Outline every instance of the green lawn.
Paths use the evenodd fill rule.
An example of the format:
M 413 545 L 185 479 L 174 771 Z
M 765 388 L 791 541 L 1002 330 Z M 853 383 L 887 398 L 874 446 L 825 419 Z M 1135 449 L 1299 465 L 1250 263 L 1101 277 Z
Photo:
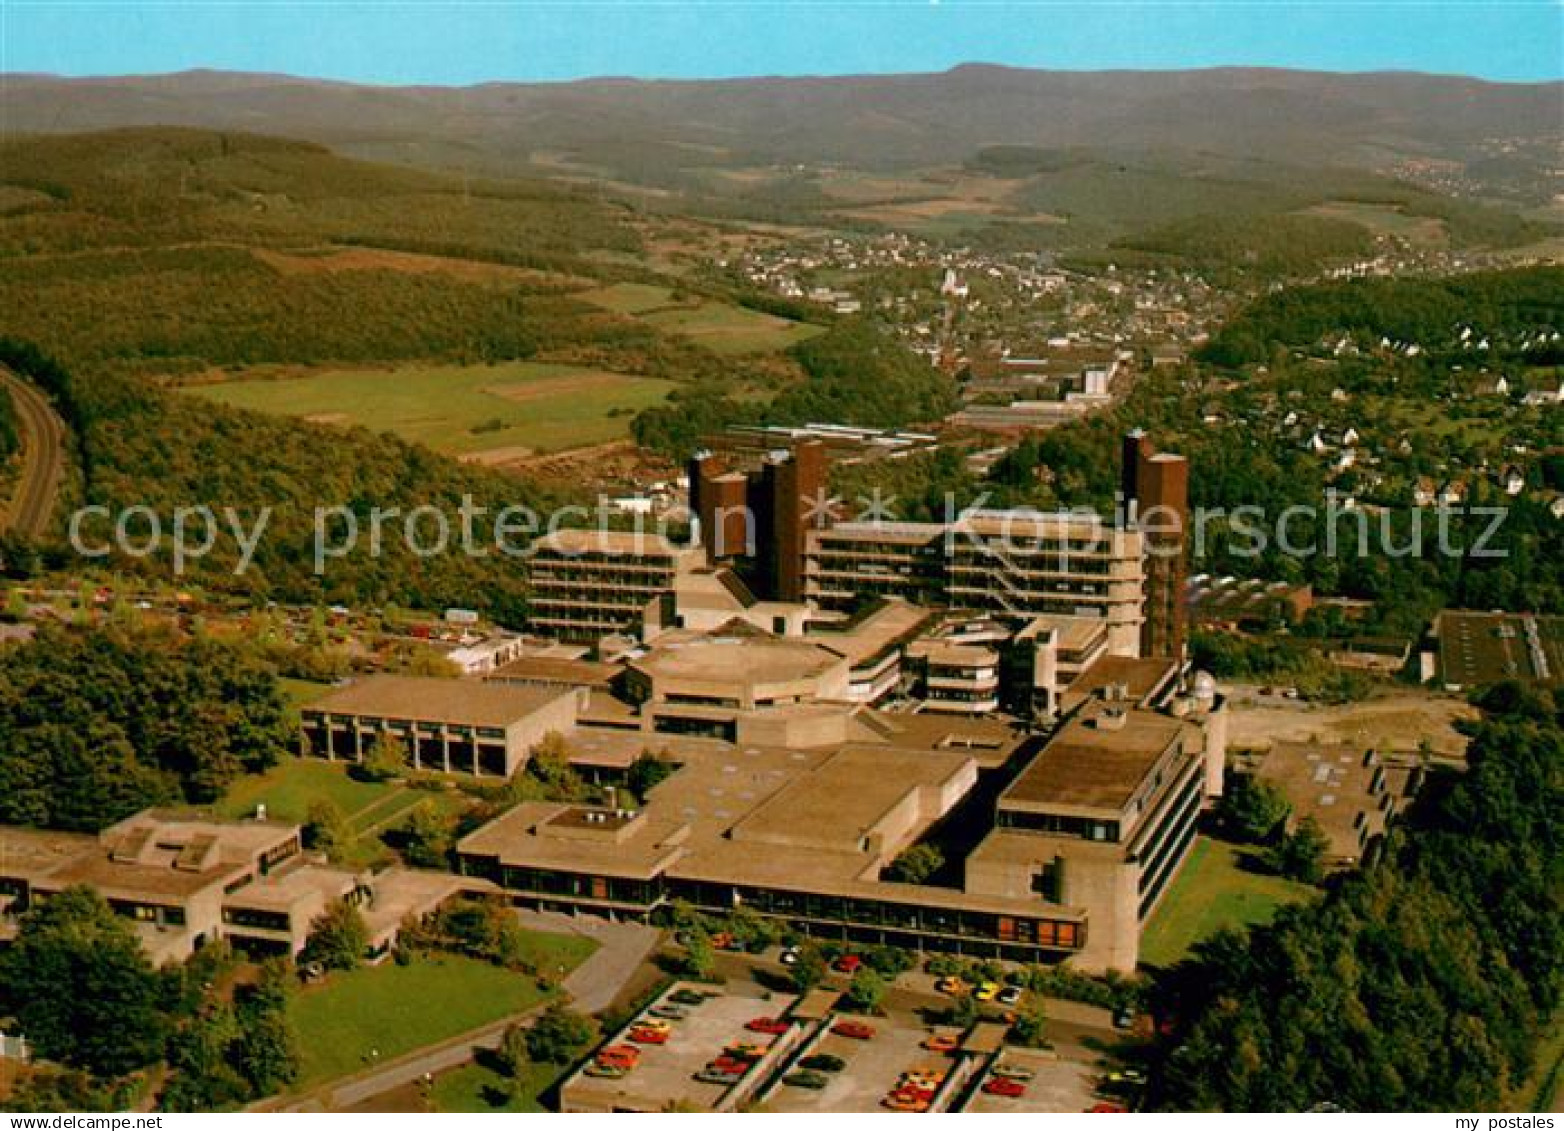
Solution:
M 443 956 L 401 966 L 391 962 L 331 976 L 323 985 L 301 988 L 290 998 L 289 1015 L 298 1037 L 301 1065 L 298 1089 L 306 1089 L 528 1010 L 546 997 L 534 978 L 466 957 Z M 538 935 L 538 953 L 573 966 L 585 958 L 594 944 L 576 937 Z
M 440 1076 L 435 1082 L 431 1095 L 434 1110 L 449 1113 L 539 1113 L 547 1110 L 539 1099 L 568 1072 L 568 1066 L 528 1064 L 516 1082 L 485 1066 L 471 1064 Z
M 1195 943 L 1209 937 L 1222 928 L 1268 923 L 1282 905 L 1311 898 L 1317 889 L 1281 878 L 1243 870 L 1239 863 L 1239 848 L 1201 835 L 1196 841 L 1185 864 L 1153 914 L 1143 934 L 1140 955 L 1142 963 L 1165 966 L 1184 956 Z
M 392 784 L 357 781 L 348 775 L 346 763 L 302 758 L 289 758 L 263 775 L 240 778 L 217 806 L 220 815 L 227 818 L 252 816 L 258 803 L 266 804 L 270 818 L 301 823 L 306 819 L 311 803 L 323 797 L 334 801 L 351 821 L 355 815 L 399 792 L 406 792 L 405 787 Z
M 290 704 L 296 707 L 305 706 L 319 698 L 332 688 L 330 684 L 316 681 L 285 677 L 279 680 L 284 694 Z
M 319 370 L 303 376 L 229 381 L 190 388 L 192 394 L 238 407 L 338 424 L 357 424 L 403 437 L 455 455 L 514 448 L 551 451 L 624 438 L 633 413 L 664 400 L 672 382 L 562 364 L 511 362 L 493 365 L 464 366 L 412 364 L 375 369 Z
M 583 293 L 575 296 L 612 311 L 637 318 L 664 331 L 684 336 L 717 353 L 736 354 L 778 351 L 824 331 L 822 327 L 794 321 L 731 304 L 697 298 L 680 299 L 668 288 L 623 282 Z

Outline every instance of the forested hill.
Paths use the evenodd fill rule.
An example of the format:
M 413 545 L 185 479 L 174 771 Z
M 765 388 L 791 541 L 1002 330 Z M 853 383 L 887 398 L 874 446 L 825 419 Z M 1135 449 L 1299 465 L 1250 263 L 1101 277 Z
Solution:
M 1493 356 L 1525 349 L 1534 365 L 1564 363 L 1564 319 L 1564 267 L 1540 267 L 1433 278 L 1363 279 L 1284 289 L 1257 301 L 1222 328 L 1202 352 L 1202 359 L 1223 365 L 1267 361 L 1275 347 L 1307 349 L 1346 338 L 1371 347 L 1386 339 L 1401 346 L 1417 346 L 1420 353 L 1468 351 L 1468 360 L 1481 364 Z M 1487 342 L 1480 353 L 1471 353 L 1482 342 Z

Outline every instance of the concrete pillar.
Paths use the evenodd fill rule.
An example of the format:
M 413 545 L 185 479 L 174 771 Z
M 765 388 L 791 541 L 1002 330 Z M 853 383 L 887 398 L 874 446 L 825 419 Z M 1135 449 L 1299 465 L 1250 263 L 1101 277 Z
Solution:
M 448 731 L 443 724 L 439 731 L 442 753 L 442 760 L 444 771 L 448 773 L 451 772 L 451 755 L 449 735 Z

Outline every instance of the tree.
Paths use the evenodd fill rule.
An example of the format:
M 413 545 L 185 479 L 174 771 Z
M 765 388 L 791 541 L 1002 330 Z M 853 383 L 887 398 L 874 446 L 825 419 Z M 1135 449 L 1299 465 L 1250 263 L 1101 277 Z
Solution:
M 1318 883 L 1322 877 L 1324 859 L 1329 847 L 1329 842 L 1318 822 L 1311 816 L 1300 820 L 1295 829 L 1284 836 L 1271 852 L 1271 860 L 1277 871 L 1284 876 L 1305 883 Z
M 259 980 L 239 996 L 237 1014 L 240 1025 L 240 1037 L 233 1055 L 238 1069 L 250 1086 L 252 1096 L 266 1096 L 278 1092 L 297 1078 L 300 1066 L 297 1039 L 288 1016 L 288 969 L 282 961 L 273 960 L 263 964 Z
M 1046 1043 L 1046 1019 L 1045 1002 L 1041 995 L 1031 994 L 1026 1007 L 1017 1014 L 1010 1031 L 1011 1042 L 1030 1048 L 1044 1047 Z
M 1220 803 L 1220 816 L 1224 825 L 1236 839 L 1250 843 L 1265 842 L 1287 818 L 1291 807 L 1284 794 L 1273 784 L 1249 774 L 1235 774 L 1230 779 Z
M 871 967 L 863 966 L 855 973 L 846 992 L 845 999 L 850 1008 L 858 1012 L 873 1013 L 878 1011 L 888 988 L 886 981 L 882 975 Z
M 827 972 L 827 965 L 824 957 L 818 948 L 812 945 L 806 945 L 800 949 L 797 962 L 791 967 L 791 979 L 796 989 L 801 993 L 813 988 L 823 981 Z
M 340 806 L 331 798 L 322 797 L 311 802 L 307 811 L 304 829 L 304 839 L 309 846 L 332 856 L 338 854 L 352 842 L 352 832 L 346 817 Z
M 312 923 L 310 934 L 300 957 L 303 962 L 317 962 L 328 969 L 351 970 L 361 965 L 367 952 L 369 940 L 367 925 L 358 909 L 346 900 L 338 900 L 332 904 Z
M 407 863 L 419 867 L 436 869 L 448 866 L 455 840 L 456 818 L 444 811 L 432 800 L 424 800 L 415 805 L 409 814 L 404 829 L 403 855 Z
M 715 971 L 716 951 L 709 935 L 703 930 L 693 930 L 688 933 L 685 944 L 684 966 L 688 975 L 697 980 L 709 980 Z
M 382 733 L 374 736 L 355 769 L 357 775 L 368 781 L 383 782 L 395 779 L 406 773 L 409 759 L 406 743 L 398 736 L 388 733 Z
M 888 871 L 889 878 L 894 881 L 915 884 L 925 883 L 944 866 L 945 860 L 943 853 L 936 845 L 925 843 L 912 845 L 895 858 Z
M 674 773 L 678 766 L 662 755 L 644 750 L 631 766 L 628 772 L 626 784 L 629 789 L 643 804 L 651 790 Z
M 0 1015 L 11 1015 L 42 1057 L 103 1076 L 116 1076 L 148 1064 L 159 1058 L 166 1029 L 159 1008 L 160 983 L 134 934 L 96 891 L 85 887 L 70 888 L 22 915 L 16 942 L 0 953 Z
M 526 1032 L 525 1045 L 527 1054 L 534 1063 L 570 1064 L 586 1048 L 596 1040 L 599 1026 L 592 1017 L 571 1010 L 561 1003 L 555 1001 Z

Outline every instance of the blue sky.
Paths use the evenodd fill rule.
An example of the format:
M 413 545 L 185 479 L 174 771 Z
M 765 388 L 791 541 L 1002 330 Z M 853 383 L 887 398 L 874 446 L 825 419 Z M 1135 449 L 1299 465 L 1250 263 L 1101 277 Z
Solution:
M 1304 3 L 1252 0 L 1010 3 L 997 0 L 794 0 L 790 2 L 557 0 L 405 0 L 401 2 L 205 0 L 0 0 L 0 70 L 80 75 L 165 72 L 197 67 L 287 73 L 367 82 L 463 84 L 494 80 L 556 80 L 589 76 L 694 77 L 769 74 L 829 74 L 939 70 L 968 60 L 1062 69 L 1140 68 L 1163 69 L 1235 64 L 1346 70 L 1418 70 L 1527 81 L 1564 78 L 1564 8 L 1558 0 L 1390 0 L 1314 0 Z

